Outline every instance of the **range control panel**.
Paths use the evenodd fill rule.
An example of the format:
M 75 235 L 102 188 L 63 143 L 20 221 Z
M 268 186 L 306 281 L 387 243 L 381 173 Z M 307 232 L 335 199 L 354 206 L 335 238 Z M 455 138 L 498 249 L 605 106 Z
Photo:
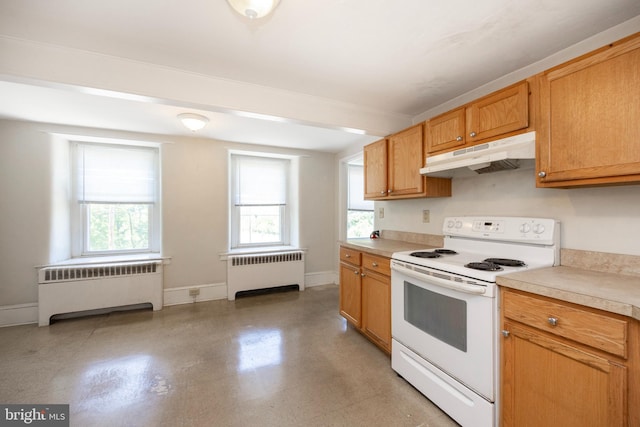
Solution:
M 559 223 L 553 219 L 524 217 L 487 217 L 466 216 L 462 217 L 446 217 L 443 226 L 443 234 L 447 236 L 455 236 L 491 240 L 543 244 L 555 244 L 559 231 Z

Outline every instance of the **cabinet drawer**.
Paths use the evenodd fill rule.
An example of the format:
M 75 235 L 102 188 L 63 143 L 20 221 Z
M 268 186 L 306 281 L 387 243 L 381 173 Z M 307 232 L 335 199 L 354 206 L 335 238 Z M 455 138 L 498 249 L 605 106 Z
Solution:
M 531 296 L 505 291 L 503 295 L 503 308 L 504 316 L 530 326 L 625 358 L 627 357 L 627 321 L 586 310 L 559 301 L 555 302 Z
M 388 258 L 364 253 L 362 256 L 362 266 L 370 271 L 374 271 L 387 276 L 390 276 L 390 259 Z
M 361 258 L 362 254 L 358 251 L 344 247 L 340 247 L 340 260 L 347 263 L 352 264 L 356 266 L 361 266 Z

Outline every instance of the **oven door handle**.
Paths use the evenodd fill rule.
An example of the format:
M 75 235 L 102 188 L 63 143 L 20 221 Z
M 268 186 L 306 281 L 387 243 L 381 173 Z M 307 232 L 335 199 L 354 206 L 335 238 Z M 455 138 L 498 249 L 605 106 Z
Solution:
M 424 281 L 428 281 L 442 287 L 470 294 L 481 295 L 486 294 L 486 287 L 481 285 L 475 285 L 456 282 L 443 279 L 433 276 L 422 274 L 402 266 L 392 263 L 392 269 L 418 280 Z

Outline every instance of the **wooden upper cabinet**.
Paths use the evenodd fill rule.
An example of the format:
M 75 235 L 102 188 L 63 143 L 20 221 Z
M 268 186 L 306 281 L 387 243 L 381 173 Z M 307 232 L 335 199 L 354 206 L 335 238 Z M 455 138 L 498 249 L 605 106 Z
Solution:
M 388 152 L 388 164 L 389 168 L 388 173 L 389 195 L 394 196 L 398 196 L 410 194 L 419 194 L 423 192 L 424 184 L 424 179 L 419 173 L 419 169 L 424 166 L 425 159 L 423 153 L 423 125 L 419 124 L 393 135 L 389 137 Z
M 640 182 L 640 33 L 540 74 L 540 122 L 538 134 L 537 186 L 542 187 L 562 187 Z
M 423 177 L 419 171 L 425 164 L 423 129 L 422 123 L 394 134 L 383 140 L 375 142 L 364 147 L 364 174 L 365 186 L 364 195 L 365 199 L 388 200 L 398 198 L 444 197 L 451 197 L 451 180 L 447 178 Z
M 364 184 L 364 195 L 365 199 L 386 197 L 388 188 L 387 184 L 388 162 L 387 140 L 384 139 L 368 145 L 364 147 Z
M 529 123 L 528 100 L 529 91 L 527 82 L 524 81 L 516 85 L 508 87 L 478 100 L 469 105 L 466 110 L 467 115 L 466 122 L 467 139 L 471 143 L 522 129 L 527 128 Z
M 529 81 L 523 81 L 488 95 L 462 107 L 432 118 L 426 122 L 425 145 L 427 154 L 438 154 L 477 144 L 491 138 L 495 139 L 499 136 L 509 136 L 530 126 L 529 113 Z
M 465 144 L 465 108 L 460 108 L 456 110 L 442 114 L 427 121 L 425 133 L 426 149 L 427 153 L 434 153 L 440 151 L 455 149 Z

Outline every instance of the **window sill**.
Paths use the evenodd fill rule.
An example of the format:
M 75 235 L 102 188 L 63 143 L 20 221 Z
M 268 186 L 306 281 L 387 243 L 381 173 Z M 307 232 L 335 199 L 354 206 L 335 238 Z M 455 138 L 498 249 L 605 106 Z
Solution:
M 163 256 L 158 253 L 147 253 L 143 254 L 129 254 L 106 256 L 93 256 L 73 258 L 41 266 L 37 268 L 59 266 L 82 265 L 107 264 L 127 262 L 150 261 L 154 261 L 161 260 L 165 264 L 169 264 L 171 260 L 171 257 Z
M 287 252 L 302 251 L 306 252 L 306 249 L 301 248 L 293 246 L 270 246 L 266 247 L 258 247 L 235 249 L 220 254 L 220 261 L 226 261 L 229 256 L 236 255 L 263 254 L 280 253 Z

